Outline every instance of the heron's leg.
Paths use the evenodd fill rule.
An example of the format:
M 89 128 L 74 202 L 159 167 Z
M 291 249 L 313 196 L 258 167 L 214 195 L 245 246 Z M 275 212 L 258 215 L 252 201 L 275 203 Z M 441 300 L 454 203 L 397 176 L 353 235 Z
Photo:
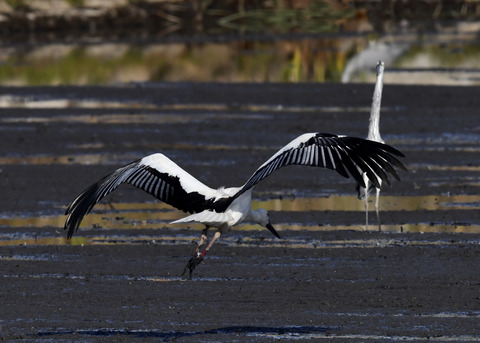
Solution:
M 377 217 L 379 232 L 383 231 L 382 230 L 381 227 L 381 222 L 379 212 L 379 202 L 380 188 L 376 188 L 376 195 L 375 208 Z

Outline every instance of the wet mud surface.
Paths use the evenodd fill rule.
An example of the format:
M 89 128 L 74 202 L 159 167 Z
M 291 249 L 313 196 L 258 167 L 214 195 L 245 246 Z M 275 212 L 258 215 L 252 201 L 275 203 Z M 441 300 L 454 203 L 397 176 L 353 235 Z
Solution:
M 169 227 L 167 223 L 182 214 L 157 205 L 153 198 L 131 187 L 121 187 L 102 202 L 72 241 L 66 241 L 62 228 L 64 208 L 79 192 L 118 166 L 160 150 L 211 187 L 241 185 L 258 166 L 278 149 L 303 132 L 321 131 L 366 137 L 373 85 L 244 85 L 174 83 L 96 88 L 82 87 L 1 88 L 0 210 L 0 339 L 30 341 L 107 341 L 250 342 L 282 340 L 332 339 L 348 342 L 397 341 L 401 340 L 478 341 L 480 309 L 479 148 L 480 129 L 478 88 L 384 86 L 381 125 L 383 139 L 405 153 L 409 172 L 383 190 L 380 205 L 384 232 L 364 231 L 365 215 L 361 201 L 355 202 L 355 183 L 329 170 L 289 167 L 277 172 L 255 188 L 254 197 L 262 205 L 270 208 L 272 223 L 280 228 L 281 240 L 258 228 L 236 229 L 224 235 L 194 273 L 193 281 L 179 277 L 200 233 L 199 227 Z M 279 202 L 318 198 L 321 206 L 304 204 L 277 207 Z M 370 212 L 371 230 L 376 230 L 375 214 Z

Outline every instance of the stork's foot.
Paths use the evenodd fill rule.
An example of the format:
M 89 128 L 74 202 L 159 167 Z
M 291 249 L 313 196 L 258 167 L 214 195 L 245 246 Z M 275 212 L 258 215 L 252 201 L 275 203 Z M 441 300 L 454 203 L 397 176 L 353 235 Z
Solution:
M 184 276 L 188 269 L 189 273 L 189 274 L 188 278 L 191 279 L 192 277 L 193 272 L 196 266 L 203 262 L 206 251 L 202 253 L 196 252 L 189 260 L 186 265 L 181 275 Z

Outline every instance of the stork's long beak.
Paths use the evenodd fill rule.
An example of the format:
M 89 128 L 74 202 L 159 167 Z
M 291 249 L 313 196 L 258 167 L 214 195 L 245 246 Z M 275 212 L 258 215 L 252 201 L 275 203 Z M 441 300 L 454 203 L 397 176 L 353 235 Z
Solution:
M 267 222 L 266 228 L 271 232 L 278 238 L 282 238 L 280 236 L 275 229 L 271 224 L 270 221 L 268 224 Z

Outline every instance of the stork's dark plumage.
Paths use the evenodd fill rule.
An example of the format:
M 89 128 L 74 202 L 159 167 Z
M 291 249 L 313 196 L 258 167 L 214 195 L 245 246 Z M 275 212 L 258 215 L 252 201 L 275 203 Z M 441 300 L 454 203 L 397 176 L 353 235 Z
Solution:
M 379 180 L 389 184 L 388 173 L 396 179 L 400 180 L 395 168 L 407 170 L 397 157 L 405 157 L 401 152 L 387 145 L 358 138 L 319 133 L 307 133 L 298 137 L 282 148 L 256 170 L 243 186 L 239 187 L 213 189 L 203 184 L 164 155 L 159 153 L 147 156 L 118 169 L 104 177 L 81 193 L 69 206 L 66 211 L 67 219 L 64 227 L 67 231 L 69 239 L 78 228 L 84 216 L 88 214 L 96 203 L 123 183 L 128 183 L 143 190 L 164 202 L 192 214 L 173 223 L 196 222 L 202 223 L 206 226 L 194 256 L 184 269 L 191 273 L 224 230 L 246 221 L 253 222 L 265 227 L 278 237 L 279 235 L 270 223 L 268 213 L 265 209 L 251 210 L 252 188 L 279 168 L 290 165 L 305 165 L 321 167 L 335 170 L 344 177 L 351 176 L 364 187 L 363 172 L 373 184 L 379 187 Z M 215 235 L 204 250 L 200 252 L 201 247 L 207 238 L 207 231 L 210 226 L 218 229 Z

